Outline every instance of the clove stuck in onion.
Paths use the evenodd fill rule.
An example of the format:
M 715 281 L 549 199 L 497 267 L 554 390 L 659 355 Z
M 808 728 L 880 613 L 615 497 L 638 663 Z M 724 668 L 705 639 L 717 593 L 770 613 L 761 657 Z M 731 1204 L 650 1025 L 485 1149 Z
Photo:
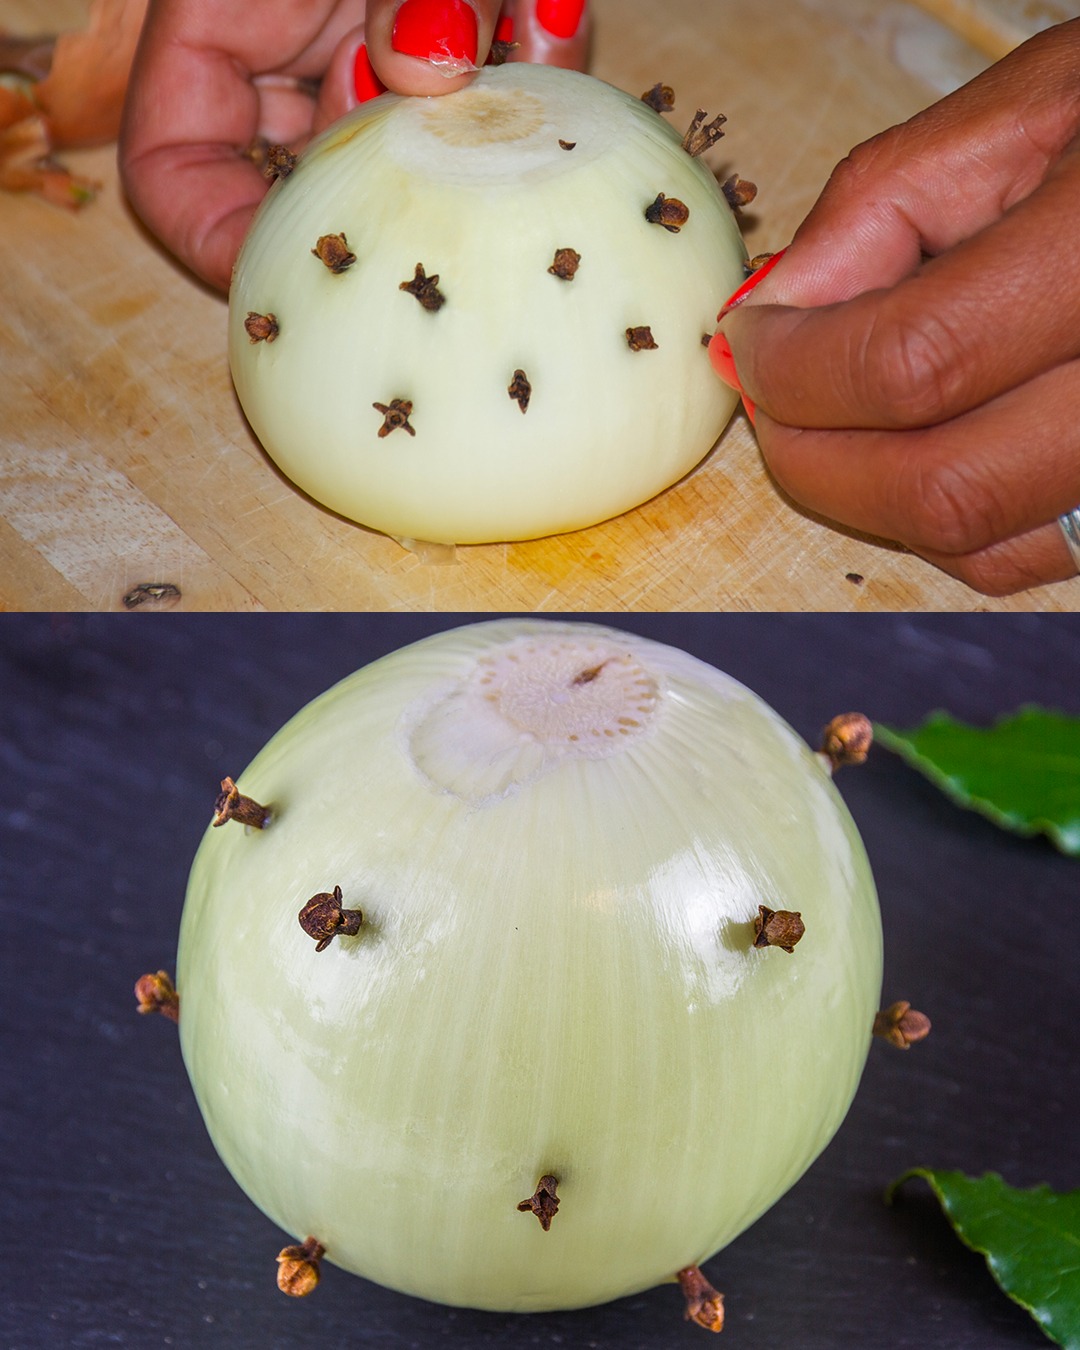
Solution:
M 695 1268 L 746 1228 L 799 1178 L 842 1123 L 864 1067 L 881 988 L 881 927 L 874 885 L 860 838 L 824 763 L 768 705 L 736 681 L 681 651 L 603 626 L 526 619 L 492 621 L 447 631 L 374 662 L 315 700 L 275 735 L 238 780 L 269 823 L 209 828 L 194 862 L 181 927 L 177 977 L 182 1052 L 211 1138 L 235 1179 L 272 1220 L 333 1264 L 424 1299 L 485 1309 L 531 1311 L 593 1305 L 678 1278 L 717 1330 L 723 1310 Z M 783 949 L 760 942 L 762 908 L 801 930 Z
M 713 375 L 703 340 L 724 300 L 743 281 L 746 254 L 733 209 L 713 174 L 649 104 L 584 74 L 538 65 L 511 63 L 482 70 L 468 87 L 437 99 L 384 95 L 358 108 L 317 137 L 267 193 L 237 261 L 230 294 L 230 360 L 236 391 L 253 431 L 285 474 L 318 501 L 350 519 L 399 538 L 448 544 L 525 539 L 587 526 L 639 505 L 686 474 L 709 452 L 730 416 L 737 397 Z

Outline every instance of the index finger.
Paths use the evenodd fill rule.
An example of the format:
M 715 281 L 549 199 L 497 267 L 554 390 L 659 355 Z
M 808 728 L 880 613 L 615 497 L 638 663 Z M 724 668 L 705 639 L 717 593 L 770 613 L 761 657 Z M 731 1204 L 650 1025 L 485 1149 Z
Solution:
M 1080 304 L 1080 252 L 1063 241 L 1063 222 L 1072 219 L 1080 196 L 1080 137 L 1036 191 L 992 225 L 888 288 L 869 290 L 844 301 L 807 309 L 757 303 L 758 295 L 723 318 L 720 327 L 730 346 L 743 392 L 775 420 L 794 426 L 826 428 L 910 428 L 934 425 L 976 407 L 1080 353 L 1080 333 L 1074 319 Z M 789 254 L 774 275 L 784 272 Z
M 135 210 L 154 233 L 197 274 L 219 289 L 227 289 L 235 256 L 252 215 L 268 184 L 245 152 L 259 136 L 260 96 L 253 79 L 272 72 L 293 74 L 316 73 L 335 37 L 326 21 L 332 5 L 300 7 L 266 1 L 260 7 L 258 24 L 252 24 L 249 6 L 229 0 L 216 7 L 164 2 L 150 5 L 137 50 L 120 134 L 119 157 L 124 186 Z
M 781 268 L 758 288 L 752 302 L 816 306 L 844 301 L 867 290 L 889 286 L 912 274 L 925 256 L 937 256 L 986 228 L 1035 189 L 1078 130 L 1075 73 L 1080 56 L 1080 19 L 1040 33 L 962 88 L 859 146 L 839 164 L 798 231 Z
M 1074 353 L 1063 320 L 1063 302 L 1078 292 L 1074 250 L 1064 247 L 1064 221 L 1072 218 L 1080 186 L 1080 109 L 1075 96 L 1075 66 L 1080 53 L 1080 20 L 1043 33 L 955 94 L 859 148 L 838 168 L 777 268 L 723 324 L 744 388 L 776 418 L 798 426 L 919 425 L 954 414 Z M 804 315 L 764 314 L 756 307 L 777 304 L 814 309 Z

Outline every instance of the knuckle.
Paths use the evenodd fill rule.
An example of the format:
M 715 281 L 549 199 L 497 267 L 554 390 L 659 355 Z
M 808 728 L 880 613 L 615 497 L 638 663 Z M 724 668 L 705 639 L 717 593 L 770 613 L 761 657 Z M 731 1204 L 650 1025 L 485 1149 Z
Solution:
M 895 139 L 896 128 L 890 128 L 858 144 L 842 159 L 836 164 L 829 177 L 826 187 L 826 194 L 845 196 L 859 193 L 866 179 L 881 171 L 881 160 L 891 158 L 892 144 Z
M 1010 551 L 1003 549 L 989 549 L 954 560 L 949 568 L 955 576 L 977 592 L 992 598 L 1006 597 L 1039 585 L 1045 579 L 1014 557 Z
M 1007 534 L 1004 504 L 993 484 L 978 478 L 968 462 L 941 455 L 913 455 L 906 471 L 897 482 L 898 508 L 911 523 L 911 537 L 903 541 L 914 547 L 928 548 L 948 555 L 959 556 L 986 547 Z
M 963 344 L 940 317 L 924 313 L 909 316 L 885 315 L 869 328 L 855 367 L 855 377 L 862 385 L 861 397 L 866 405 L 880 411 L 888 425 L 899 427 L 932 426 L 960 410 L 959 394 L 963 377 Z

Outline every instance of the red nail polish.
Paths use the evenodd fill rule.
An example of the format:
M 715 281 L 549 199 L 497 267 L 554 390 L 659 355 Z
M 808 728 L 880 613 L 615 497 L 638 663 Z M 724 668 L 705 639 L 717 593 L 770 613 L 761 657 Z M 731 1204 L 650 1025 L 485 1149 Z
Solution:
M 743 406 L 747 416 L 752 426 L 756 426 L 756 404 L 743 394 L 742 400 Z
M 362 44 L 357 50 L 354 66 L 354 86 L 358 103 L 363 103 L 385 92 L 386 87 L 374 72 L 367 51 L 366 44 Z
M 718 376 L 727 384 L 741 394 L 742 390 L 736 369 L 731 348 L 725 336 L 721 333 L 716 333 L 710 341 L 708 351 L 711 362 Z
M 477 13 L 463 0 L 404 0 L 395 17 L 391 43 L 393 50 L 438 64 L 475 65 L 478 51 Z
M 773 255 L 748 278 L 732 295 L 725 303 L 718 314 L 718 320 L 733 308 L 742 303 L 749 294 L 776 265 L 786 253 L 786 247 Z
M 554 37 L 564 39 L 572 38 L 576 33 L 580 24 L 585 5 L 585 0 L 537 0 L 536 11 L 537 22 Z

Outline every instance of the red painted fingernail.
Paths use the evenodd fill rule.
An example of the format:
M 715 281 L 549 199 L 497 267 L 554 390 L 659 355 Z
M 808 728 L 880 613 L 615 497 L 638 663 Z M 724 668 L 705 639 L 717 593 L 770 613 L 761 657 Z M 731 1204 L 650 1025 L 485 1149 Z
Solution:
M 423 59 L 436 64 L 475 65 L 478 51 L 477 13 L 463 0 L 405 0 L 395 15 L 391 44 L 394 51 Z
M 572 38 L 576 33 L 580 24 L 585 5 L 585 0 L 537 0 L 536 11 L 537 22 L 552 36 L 563 39 Z
M 371 64 L 365 44 L 361 44 L 357 51 L 354 66 L 354 86 L 358 103 L 363 103 L 385 92 L 386 87 L 375 73 Z
M 756 404 L 743 395 L 742 400 L 743 406 L 747 416 L 752 426 L 756 425 Z
M 774 254 L 749 277 L 732 295 L 725 303 L 718 314 L 718 320 L 735 307 L 743 302 L 748 295 L 775 266 L 779 262 L 786 252 L 786 248 Z
M 711 362 L 718 376 L 727 384 L 741 394 L 742 390 L 736 369 L 731 348 L 725 336 L 721 333 L 716 333 L 710 341 L 708 351 Z

